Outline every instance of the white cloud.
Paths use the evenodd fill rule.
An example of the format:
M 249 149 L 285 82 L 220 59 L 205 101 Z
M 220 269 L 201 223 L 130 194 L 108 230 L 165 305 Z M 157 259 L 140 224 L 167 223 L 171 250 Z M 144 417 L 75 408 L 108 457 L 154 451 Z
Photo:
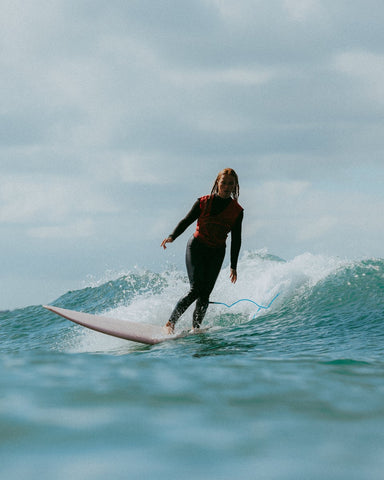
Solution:
M 332 228 L 336 226 L 338 222 L 337 216 L 325 215 L 318 217 L 315 215 L 308 218 L 307 222 L 303 224 L 301 222 L 298 226 L 297 235 L 297 239 L 301 242 L 307 242 L 312 240 L 316 240 L 316 241 L 320 238 L 325 238 L 323 237 L 331 232 Z
M 21 175 L 3 176 L 0 188 L 0 223 L 29 224 L 33 223 L 65 221 L 78 215 L 116 212 L 118 208 L 107 196 L 83 179 L 78 179 L 69 176 L 55 177 L 47 175 L 32 177 Z
M 367 51 L 347 51 L 335 55 L 334 61 L 334 65 L 337 71 L 349 76 L 360 82 L 360 94 L 363 93 L 374 102 L 384 102 L 384 55 L 377 54 Z
M 319 253 L 330 253 L 342 256 L 356 256 L 373 255 L 380 256 L 381 246 L 384 236 L 384 227 L 378 220 L 384 207 L 384 198 L 374 193 L 348 192 L 337 189 L 321 189 L 318 185 L 305 182 L 266 182 L 253 191 L 246 189 L 243 197 L 245 209 L 244 235 L 247 243 L 252 242 L 253 248 L 268 246 L 274 253 L 287 256 L 297 255 L 304 250 Z
M 90 219 L 86 219 L 84 220 L 79 220 L 69 224 L 53 225 L 37 227 L 34 227 L 27 230 L 27 235 L 30 237 L 40 239 L 64 239 L 69 238 L 73 239 L 91 237 L 96 233 L 94 222 Z
M 224 19 L 231 23 L 240 21 L 248 18 L 249 14 L 252 10 L 252 6 L 255 6 L 254 2 L 246 0 L 247 1 L 233 3 L 235 2 L 228 0 L 206 0 L 207 5 L 213 5 L 218 11 L 223 19 Z
M 174 180 L 174 172 L 167 170 L 169 169 L 162 168 L 163 159 L 158 155 L 149 153 L 145 154 L 135 153 L 123 154 L 116 159 L 116 167 L 119 176 L 122 181 L 127 183 L 149 185 L 166 185 L 170 183 Z
M 314 15 L 320 12 L 321 3 L 317 0 L 283 0 L 283 5 L 286 9 L 292 19 L 299 22 L 303 22 Z
M 258 68 L 254 67 L 252 68 L 238 68 L 207 70 L 187 70 L 189 69 L 169 71 L 166 76 L 171 82 L 178 86 L 199 88 L 206 86 L 220 86 L 220 84 L 235 87 L 257 86 L 266 83 L 277 75 L 276 69 L 267 69 L 263 67 Z
M 266 181 L 257 186 L 256 190 L 248 188 L 242 189 L 242 196 L 244 196 L 247 201 L 251 201 L 251 198 L 258 198 L 258 203 L 266 206 L 270 210 L 289 204 L 290 205 L 294 202 L 296 202 L 298 198 L 308 192 L 311 186 L 310 182 L 304 181 L 278 181 Z

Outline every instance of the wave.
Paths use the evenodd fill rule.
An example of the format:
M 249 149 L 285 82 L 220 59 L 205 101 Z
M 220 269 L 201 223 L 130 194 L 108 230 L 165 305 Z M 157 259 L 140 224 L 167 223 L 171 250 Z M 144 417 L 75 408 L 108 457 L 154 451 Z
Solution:
M 223 305 L 210 305 L 204 324 L 215 330 L 227 327 L 227 339 L 252 338 L 283 338 L 286 352 L 295 347 L 310 352 L 333 347 L 340 350 L 347 347 L 356 351 L 369 350 L 377 353 L 384 337 L 382 300 L 384 289 L 384 262 L 381 258 L 349 261 L 327 256 L 305 253 L 287 261 L 262 251 L 244 253 L 239 262 L 239 278 L 236 285 L 230 284 L 228 268 L 223 269 L 210 299 L 230 305 L 245 298 L 266 306 L 278 295 L 269 308 L 259 310 L 252 302 L 240 302 L 230 308 Z M 146 323 L 164 324 L 178 299 L 188 288 L 188 281 L 185 273 L 172 269 L 159 273 L 135 269 L 106 280 L 90 281 L 80 290 L 70 291 L 51 303 L 60 307 L 100 314 Z M 76 326 L 46 311 L 40 305 L 0 313 L 0 322 L 3 339 L 1 346 L 2 351 L 35 350 L 102 351 L 127 343 Z M 191 323 L 191 309 L 180 319 L 180 328 L 188 328 Z

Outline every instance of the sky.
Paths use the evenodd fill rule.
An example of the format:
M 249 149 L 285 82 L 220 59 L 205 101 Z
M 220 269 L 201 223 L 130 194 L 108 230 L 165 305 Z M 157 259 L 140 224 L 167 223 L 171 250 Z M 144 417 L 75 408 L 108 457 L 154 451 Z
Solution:
M 0 33 L 1 104 L 0 117 L 0 310 L 51 302 L 67 291 L 80 288 L 90 282 L 139 268 L 160 272 L 172 265 L 183 270 L 185 245 L 192 227 L 164 251 L 159 246 L 199 196 L 209 193 L 217 173 L 226 166 L 236 169 L 240 182 L 240 203 L 245 209 L 242 252 L 263 250 L 288 260 L 306 252 L 346 258 L 384 257 L 384 228 L 382 218 L 384 207 L 384 3 L 380 0 L 109 0 L 1 0 Z

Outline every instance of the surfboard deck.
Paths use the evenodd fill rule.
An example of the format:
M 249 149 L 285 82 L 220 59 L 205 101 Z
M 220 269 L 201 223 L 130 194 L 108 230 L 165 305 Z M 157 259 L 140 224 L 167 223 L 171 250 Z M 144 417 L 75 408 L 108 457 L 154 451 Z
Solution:
M 167 332 L 166 328 L 161 326 L 128 321 L 110 317 L 91 314 L 52 306 L 43 305 L 44 308 L 75 323 L 96 331 L 109 335 L 128 340 L 140 343 L 152 345 L 186 336 L 194 332 L 187 331 L 171 334 Z

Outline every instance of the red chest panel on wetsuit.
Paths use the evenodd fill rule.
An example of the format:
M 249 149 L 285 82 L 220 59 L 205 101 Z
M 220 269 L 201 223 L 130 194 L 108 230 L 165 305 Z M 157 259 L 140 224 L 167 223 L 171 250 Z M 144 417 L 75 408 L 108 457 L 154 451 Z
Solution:
M 194 237 L 211 247 L 219 247 L 224 246 L 228 235 L 235 223 L 237 218 L 243 209 L 236 200 L 232 200 L 229 204 L 223 211 L 216 215 L 211 215 L 213 196 L 208 195 L 200 198 L 200 205 L 201 213 L 198 219 L 196 230 L 194 234 Z

